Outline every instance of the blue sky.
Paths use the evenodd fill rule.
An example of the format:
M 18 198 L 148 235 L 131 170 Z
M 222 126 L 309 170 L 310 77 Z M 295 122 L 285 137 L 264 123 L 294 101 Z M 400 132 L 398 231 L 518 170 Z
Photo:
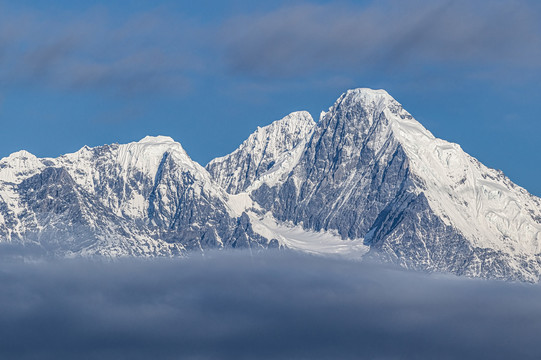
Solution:
M 203 164 L 234 149 L 256 128 L 298 110 L 309 110 L 315 118 L 348 88 L 363 87 L 384 88 L 436 136 L 461 144 L 464 149 L 487 165 L 503 170 L 512 180 L 537 195 L 541 195 L 541 162 L 539 158 L 541 139 L 540 103 L 541 95 L 541 5 L 535 1 L 390 1 L 278 1 L 256 2 L 246 0 L 185 2 L 169 1 L 0 1 L 0 158 L 23 148 L 39 156 L 56 156 L 89 145 L 135 141 L 147 135 L 168 135 L 181 142 L 193 159 Z

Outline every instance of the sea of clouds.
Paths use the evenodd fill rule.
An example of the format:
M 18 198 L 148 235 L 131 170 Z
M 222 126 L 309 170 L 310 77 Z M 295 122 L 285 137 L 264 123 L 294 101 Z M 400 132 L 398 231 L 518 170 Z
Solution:
M 324 258 L 278 251 L 252 255 L 244 251 L 211 253 L 186 259 L 120 260 L 116 261 L 92 260 L 33 261 L 5 260 L 0 265 L 0 358 L 11 359 L 350 359 L 451 359 L 462 358 L 519 359 L 538 358 L 541 353 L 541 288 L 536 285 L 475 280 L 442 275 L 414 273 L 379 264 Z

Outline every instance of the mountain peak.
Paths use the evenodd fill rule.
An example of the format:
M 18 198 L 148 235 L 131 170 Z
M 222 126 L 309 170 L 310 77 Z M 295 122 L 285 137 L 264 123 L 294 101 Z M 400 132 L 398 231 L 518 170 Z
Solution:
M 348 90 L 338 99 L 338 103 L 342 102 L 351 103 L 358 103 L 368 105 L 372 103 L 377 104 L 387 104 L 390 102 L 396 102 L 396 100 L 386 91 L 382 89 L 357 88 Z
M 10 154 L 7 158 L 10 159 L 36 159 L 36 156 L 25 150 L 21 150 Z
M 309 112 L 305 111 L 296 111 L 289 114 L 282 119 L 277 121 L 276 122 L 276 123 L 280 122 L 291 121 L 302 121 L 311 123 L 315 123 L 312 117 Z
M 133 142 L 125 145 L 121 145 L 121 148 L 125 147 L 130 154 L 138 154 L 142 152 L 139 156 L 155 158 L 161 158 L 164 152 L 173 152 L 180 155 L 184 158 L 188 158 L 188 155 L 180 143 L 175 141 L 174 139 L 168 136 L 159 135 L 157 136 L 146 136 L 137 142 Z
M 382 96 L 391 97 L 387 91 L 383 89 L 360 88 L 359 88 L 353 88 L 355 89 L 351 89 L 347 90 L 345 94 L 355 94 L 363 96 L 371 96 L 373 97 L 378 96 Z
M 157 136 L 146 136 L 142 139 L 138 141 L 138 143 L 143 144 L 157 144 L 172 143 L 176 143 L 176 141 L 172 138 L 168 136 L 159 135 Z
M 394 112 L 403 110 L 401 104 L 396 101 L 387 91 L 380 89 L 358 88 L 348 90 L 340 96 L 328 110 L 320 115 L 320 123 L 325 127 L 329 126 L 336 127 L 334 124 L 339 118 L 346 122 L 349 130 L 356 128 L 362 133 L 372 126 L 373 120 L 386 110 L 391 108 Z M 341 114 L 338 118 L 336 114 Z
M 213 178 L 228 192 L 234 194 L 245 190 L 259 177 L 271 169 L 282 156 L 288 154 L 308 137 L 312 132 L 316 125 L 311 115 L 306 111 L 298 111 L 291 113 L 283 118 L 263 127 L 259 127 L 232 153 L 223 157 L 213 159 L 206 167 Z
M 28 175 L 33 173 L 43 166 L 41 160 L 29 152 L 24 150 L 20 150 L 11 154 L 7 157 L 0 159 L 0 181 L 6 181 L 13 182 L 17 181 L 19 175 L 24 174 Z

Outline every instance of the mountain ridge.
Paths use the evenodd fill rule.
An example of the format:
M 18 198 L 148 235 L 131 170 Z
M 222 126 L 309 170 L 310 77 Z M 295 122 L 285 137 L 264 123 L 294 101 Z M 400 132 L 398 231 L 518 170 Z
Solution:
M 55 158 L 38 158 L 23 150 L 0 159 L 0 237 L 6 242 L 30 243 L 51 248 L 63 256 L 103 255 L 108 256 L 174 256 L 207 249 L 245 247 L 259 249 L 282 247 L 320 254 L 379 258 L 410 268 L 479 277 L 537 281 L 541 272 L 541 200 L 512 182 L 500 171 L 488 168 L 462 150 L 460 146 L 435 137 L 384 90 L 361 88 L 345 91 L 316 124 L 307 112 L 296 112 L 258 129 L 232 153 L 212 160 L 204 167 L 192 160 L 179 143 L 166 136 L 148 136 L 137 142 L 89 147 Z M 79 245 L 77 236 L 87 238 Z

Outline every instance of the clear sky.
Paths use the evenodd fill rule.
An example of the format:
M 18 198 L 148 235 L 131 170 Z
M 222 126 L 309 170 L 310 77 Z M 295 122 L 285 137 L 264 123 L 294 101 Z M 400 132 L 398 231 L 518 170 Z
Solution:
M 359 87 L 384 88 L 436 136 L 461 144 L 464 149 L 487 165 L 503 170 L 512 180 L 537 195 L 541 195 L 541 116 L 541 1 L 440 1 L 436 0 L 330 1 L 273 1 L 257 2 L 245 0 L 219 1 L 93 1 L 63 0 L 9 2 L 0 0 L 0 158 L 23 148 L 39 156 L 52 156 L 75 151 L 84 145 L 96 146 L 108 143 L 137 141 L 147 135 L 169 135 L 182 144 L 193 159 L 203 164 L 215 157 L 231 152 L 256 128 L 298 110 L 309 110 L 316 120 L 345 89 Z

